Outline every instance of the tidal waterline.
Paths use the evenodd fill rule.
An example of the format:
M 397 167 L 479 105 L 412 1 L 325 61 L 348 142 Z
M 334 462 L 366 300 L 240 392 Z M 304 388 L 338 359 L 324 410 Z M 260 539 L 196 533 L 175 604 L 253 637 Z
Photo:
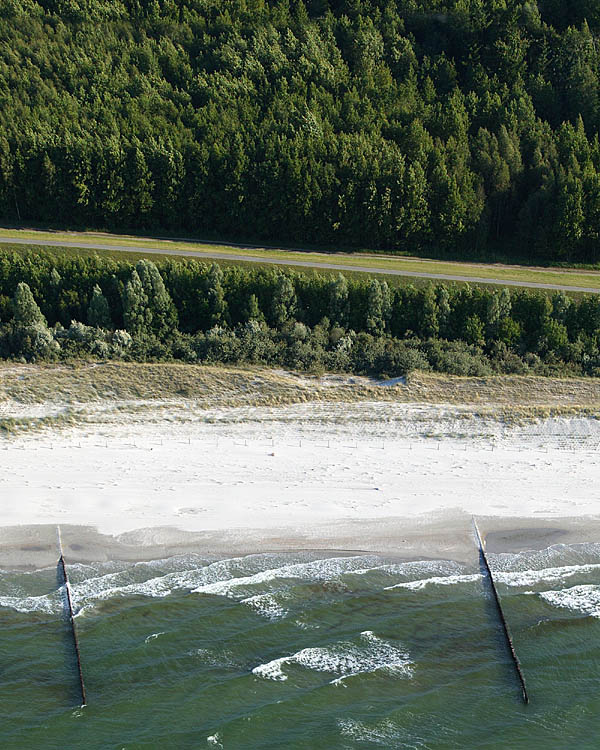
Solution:
M 31 572 L 4 572 L 0 578 L 0 705 L 4 745 L 13 748 L 298 748 L 467 748 L 595 747 L 600 683 L 600 544 L 557 545 L 534 553 L 489 553 L 504 608 L 528 682 L 532 704 L 523 707 L 508 652 L 479 565 L 437 560 L 401 561 L 375 555 L 308 552 L 262 554 L 220 559 L 191 553 L 143 563 L 109 562 L 68 566 L 89 702 L 84 709 L 77 708 L 77 675 L 72 662 L 55 567 Z

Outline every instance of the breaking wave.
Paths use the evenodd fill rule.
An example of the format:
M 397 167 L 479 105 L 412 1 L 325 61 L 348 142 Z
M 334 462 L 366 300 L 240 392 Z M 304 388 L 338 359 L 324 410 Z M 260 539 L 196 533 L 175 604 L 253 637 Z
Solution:
M 226 559 L 210 559 L 194 554 L 135 564 L 119 563 L 76 564 L 69 566 L 73 604 L 76 614 L 82 615 L 101 602 L 120 597 L 166 597 L 175 592 L 181 591 L 196 595 L 223 596 L 238 602 L 266 619 L 274 621 L 298 616 L 300 607 L 311 606 L 315 595 L 314 583 L 322 587 L 321 594 L 331 594 L 399 590 L 420 591 L 431 587 L 467 584 L 481 581 L 481 573 L 453 561 L 431 560 L 390 563 L 376 555 L 365 554 L 334 557 L 315 557 L 315 553 L 266 553 Z M 559 545 L 551 549 L 527 554 L 492 556 L 495 580 L 509 587 L 552 588 L 544 597 L 548 603 L 567 607 L 558 601 L 571 602 L 572 608 L 595 613 L 595 587 L 590 585 L 600 571 L 600 563 L 590 561 L 590 555 L 599 551 L 579 544 L 576 549 Z M 34 573 L 5 573 L 0 582 L 0 607 L 18 611 L 55 615 L 63 611 L 63 597 L 56 584 L 56 569 L 50 568 Z M 571 588 L 561 592 L 557 584 L 571 584 Z M 587 597 L 590 601 L 586 610 L 581 609 Z M 540 567 L 544 561 L 558 564 Z
M 563 608 L 597 618 L 600 618 L 600 587 L 596 585 L 581 585 L 562 590 L 553 590 L 541 592 L 526 592 L 529 593 L 537 593 L 545 601 L 551 605 L 556 607 Z
M 537 585 L 543 583 L 548 583 L 565 582 L 571 578 L 596 572 L 600 570 L 600 564 L 595 564 L 572 565 L 539 569 L 535 569 L 516 571 L 494 571 L 494 576 L 496 580 L 509 586 L 518 587 Z
M 481 574 L 469 574 L 465 575 L 457 575 L 439 576 L 411 581 L 399 583 L 386 587 L 386 591 L 398 588 L 403 588 L 413 590 L 420 590 L 431 585 L 453 585 L 481 580 Z
M 224 596 L 244 604 L 260 615 L 272 620 L 285 618 L 289 613 L 288 601 L 313 596 L 313 590 L 300 591 L 303 584 L 321 584 L 328 590 L 338 592 L 367 587 L 371 589 L 384 588 L 386 583 L 460 572 L 464 567 L 450 561 L 415 561 L 389 564 L 376 555 L 360 555 L 316 558 L 309 553 L 268 553 L 212 561 L 198 555 L 183 555 L 161 560 L 131 564 L 122 563 L 74 564 L 69 566 L 73 604 L 76 614 L 83 614 L 98 603 L 117 597 L 165 597 L 180 590 L 199 595 Z M 35 578 L 28 573 L 15 573 L 3 579 L 0 589 L 0 606 L 24 612 L 61 613 L 62 599 L 56 588 L 56 570 L 49 567 Z
M 358 644 L 346 641 L 339 642 L 327 647 L 312 647 L 303 649 L 290 656 L 281 657 L 255 667 L 252 671 L 257 677 L 278 681 L 286 681 L 288 677 L 284 670 L 286 666 L 295 665 L 318 672 L 334 673 L 339 676 L 331 682 L 338 684 L 345 679 L 358 674 L 369 673 L 379 670 L 398 676 L 408 678 L 413 676 L 413 665 L 407 651 L 380 638 L 371 631 L 362 631 Z

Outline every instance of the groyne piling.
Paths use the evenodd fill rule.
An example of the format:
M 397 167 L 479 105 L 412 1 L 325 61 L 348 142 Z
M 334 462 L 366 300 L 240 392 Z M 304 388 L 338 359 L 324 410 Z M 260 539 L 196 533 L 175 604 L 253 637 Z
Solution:
M 78 672 L 81 697 L 81 707 L 87 704 L 85 685 L 83 675 L 81 658 L 77 633 L 74 617 L 70 584 L 68 576 L 62 546 L 60 527 L 57 527 L 57 535 L 59 551 L 59 558 L 58 565 L 61 570 L 66 593 L 67 613 L 70 625 Z
M 473 524 L 477 538 L 481 560 L 482 560 L 489 580 L 500 622 L 502 626 L 508 649 L 510 653 L 520 686 L 524 704 L 529 704 L 529 697 L 523 672 L 519 659 L 517 655 L 507 621 L 504 614 L 499 596 L 485 550 L 485 546 L 478 528 L 475 518 L 473 518 Z

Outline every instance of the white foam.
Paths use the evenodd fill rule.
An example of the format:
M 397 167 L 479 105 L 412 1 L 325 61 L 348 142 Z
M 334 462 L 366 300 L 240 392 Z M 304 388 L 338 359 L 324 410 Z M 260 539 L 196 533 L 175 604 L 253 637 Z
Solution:
M 539 550 L 528 550 L 515 553 L 489 553 L 491 565 L 494 571 L 502 571 L 506 572 L 538 570 L 568 566 L 587 565 L 596 562 L 600 556 L 600 543 L 584 543 L 570 544 L 558 543 Z
M 303 630 L 317 630 L 322 626 L 317 623 L 308 623 L 302 620 L 297 619 L 294 623 L 297 627 Z
M 339 684 L 341 680 L 359 674 L 372 672 L 379 670 L 402 677 L 412 677 L 413 667 L 408 652 L 378 637 L 371 631 L 364 631 L 360 636 L 359 644 L 348 642 L 339 642 L 331 646 L 306 648 L 288 657 L 281 657 L 264 664 L 259 665 L 252 670 L 254 675 L 267 679 L 282 681 L 288 679 L 283 669 L 286 665 L 295 664 L 314 671 L 332 673 L 341 675 L 331 682 Z
M 420 590 L 431 585 L 452 585 L 469 582 L 478 581 L 482 578 L 481 574 L 469 574 L 465 575 L 457 575 L 439 576 L 406 582 L 402 582 L 385 588 L 384 590 L 390 590 L 398 588 L 403 588 L 411 590 Z
M 270 620 L 284 619 L 289 612 L 278 601 L 274 595 L 270 594 L 259 594 L 242 600 L 241 603 L 251 607 L 259 614 Z
M 370 561 L 373 565 L 380 559 L 374 556 L 348 557 L 319 559 L 314 561 L 288 564 L 261 571 L 249 576 L 230 578 L 213 583 L 208 583 L 194 589 L 191 593 L 198 593 L 229 596 L 236 597 L 236 589 L 245 588 L 272 582 L 277 579 L 289 579 L 319 581 L 329 581 L 345 573 L 351 572 L 355 569 L 364 568 L 365 562 Z
M 585 564 L 581 565 L 573 565 L 513 571 L 504 570 L 500 571 L 494 570 L 492 572 L 495 580 L 512 587 L 519 587 L 536 585 L 545 582 L 551 583 L 564 581 L 569 578 L 594 572 L 600 569 L 600 564 Z M 440 576 L 400 583 L 386 587 L 386 590 L 397 588 L 404 588 L 412 590 L 419 590 L 431 585 L 450 585 L 474 581 L 481 579 L 481 574 L 472 574 L 470 575 L 454 575 Z
M 493 572 L 495 579 L 507 585 L 515 587 L 530 586 L 545 582 L 551 583 L 564 581 L 569 578 L 576 576 L 594 572 L 600 570 L 600 564 L 584 564 L 582 565 L 573 565 L 556 567 L 552 567 L 535 570 L 509 571 Z
M 197 568 L 179 570 L 135 582 L 136 575 L 155 572 L 154 565 L 145 563 L 120 567 L 115 572 L 113 564 L 96 566 L 78 565 L 70 566 L 70 570 L 75 572 L 74 578 L 91 571 L 98 574 L 71 583 L 72 602 L 77 616 L 96 602 L 119 596 L 135 596 L 164 597 L 176 590 L 196 587 L 201 583 L 207 583 L 233 577 L 241 559 L 234 558 L 231 560 L 223 560 Z M 54 591 L 48 594 L 39 596 L 0 596 L 0 606 L 8 607 L 22 611 L 44 611 L 50 613 L 58 613 L 63 609 L 59 592 Z M 107 568 L 110 572 L 104 573 Z
M 241 669 L 242 666 L 231 651 L 224 649 L 218 650 L 212 649 L 198 648 L 187 652 L 187 656 L 198 657 L 204 666 L 223 668 L 232 668 Z
M 400 563 L 391 563 L 351 571 L 351 575 L 364 575 L 375 572 L 380 572 L 392 575 L 401 576 L 430 573 L 458 574 L 463 568 L 459 563 L 448 560 L 425 560 L 421 561 L 412 561 Z
M 596 585 L 591 584 L 589 585 L 581 585 L 562 590 L 553 590 L 542 592 L 526 592 L 531 594 L 536 593 L 544 600 L 553 606 L 564 608 L 597 618 L 600 618 L 600 587 Z
M 158 598 L 165 597 L 177 590 L 198 588 L 199 584 L 208 586 L 213 583 L 232 578 L 239 563 L 239 559 L 234 558 L 215 562 L 200 568 L 185 570 L 179 570 L 138 582 L 131 582 L 132 572 L 126 571 L 90 578 L 73 585 L 72 590 L 74 606 L 77 609 L 93 601 L 103 600 L 118 596 L 144 596 Z
M 135 572 L 128 569 L 84 580 L 72 586 L 73 599 L 76 610 L 89 602 L 119 596 L 132 596 L 165 597 L 177 590 L 188 589 L 193 593 L 219 595 L 248 601 L 258 595 L 247 596 L 249 588 L 271 583 L 275 580 L 289 578 L 314 581 L 329 580 L 342 573 L 364 565 L 365 561 L 374 561 L 380 558 L 362 556 L 324 559 L 281 565 L 254 572 L 260 566 L 274 561 L 282 562 L 282 555 L 254 555 L 243 558 L 232 558 L 217 561 L 199 568 L 179 570 L 137 582 L 130 582 Z M 238 575 L 249 568 L 254 571 L 249 575 Z
M 401 738 L 401 734 L 398 726 L 388 719 L 377 723 L 375 726 L 369 727 L 362 722 L 352 719 L 339 719 L 338 724 L 342 735 L 360 742 L 366 742 L 381 745 L 387 748 L 398 747 L 398 742 Z M 403 745 L 403 747 L 418 747 L 412 744 L 410 745 Z
M 62 602 L 58 592 L 52 592 L 51 594 L 39 596 L 0 596 L 0 607 L 9 608 L 19 612 L 41 612 L 49 614 L 57 614 L 61 612 L 63 608 Z
M 271 620 L 284 618 L 290 613 L 285 605 L 289 590 L 299 582 L 336 582 L 337 587 L 346 588 L 343 577 L 379 571 L 391 575 L 413 576 L 436 572 L 446 572 L 463 569 L 457 564 L 450 561 L 414 561 L 406 563 L 381 564 L 381 558 L 373 555 L 360 555 L 343 557 L 312 559 L 289 563 L 289 555 L 270 553 L 221 560 L 198 566 L 207 560 L 196 555 L 182 556 L 153 562 L 130 565 L 119 564 L 71 565 L 72 579 L 71 591 L 75 615 L 80 616 L 100 602 L 117 597 L 143 596 L 160 598 L 167 596 L 178 590 L 188 590 L 193 593 L 225 596 L 236 600 L 252 608 L 259 614 Z M 62 609 L 60 597 L 56 592 L 41 596 L 11 595 L 20 589 L 14 588 L 10 596 L 0 596 L 0 605 L 23 611 L 43 611 L 49 613 L 59 613 Z M 401 587 L 419 589 L 430 583 L 448 584 L 472 579 L 468 576 L 451 576 L 445 575 L 396 584 L 387 588 Z M 156 576 L 157 569 L 170 571 Z
M 291 663 L 294 659 L 293 655 L 292 657 L 281 657 L 253 668 L 252 673 L 261 678 L 274 680 L 277 681 L 284 681 L 288 679 L 282 669 L 283 665 L 287 663 Z
M 160 631 L 162 632 L 153 633 L 146 637 L 144 643 L 147 644 L 151 641 L 156 639 L 165 634 L 164 631 Z
M 285 616 L 286 612 L 276 601 L 272 592 L 256 592 L 256 588 L 266 585 L 272 589 L 275 581 L 282 580 L 276 587 L 280 593 L 290 586 L 284 579 L 319 581 L 329 581 L 345 573 L 369 564 L 374 565 L 381 559 L 375 556 L 360 556 L 320 559 L 301 562 L 280 564 L 287 558 L 281 554 L 267 554 L 219 560 L 199 567 L 186 567 L 200 562 L 197 556 L 182 556 L 176 559 L 129 565 L 72 566 L 75 573 L 71 588 L 73 605 L 76 616 L 96 603 L 116 597 L 141 596 L 160 598 L 179 590 L 230 597 L 242 601 L 269 618 Z M 0 607 L 8 607 L 21 611 L 43 611 L 57 614 L 63 609 L 59 597 L 55 591 L 43 596 L 12 595 L 0 596 Z M 159 568 L 171 569 L 178 565 L 186 566 L 161 575 L 152 575 Z M 143 580 L 134 580 L 148 573 L 152 576 Z M 91 571 L 99 574 L 84 578 Z
M 565 581 L 570 578 L 594 572 L 600 570 L 600 564 L 591 564 L 573 565 L 512 571 L 508 570 L 492 571 L 495 580 L 512 587 L 520 587 L 538 585 L 545 582 L 552 583 Z M 465 575 L 452 575 L 440 576 L 405 582 L 401 582 L 384 588 L 388 590 L 399 588 L 403 588 L 411 590 L 420 590 L 430 585 L 451 585 L 470 582 L 481 579 L 481 574 L 469 574 Z
M 87 612 L 94 608 L 92 604 L 84 606 L 83 606 L 76 611 L 73 615 L 74 618 L 83 618 Z

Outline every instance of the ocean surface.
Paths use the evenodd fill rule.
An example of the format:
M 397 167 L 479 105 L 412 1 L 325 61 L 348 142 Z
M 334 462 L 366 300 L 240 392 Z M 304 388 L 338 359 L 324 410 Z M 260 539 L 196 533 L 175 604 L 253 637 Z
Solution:
M 59 574 L 55 567 L 34 572 L 2 572 L 0 579 L 0 711 L 3 749 L 136 750 L 143 748 L 311 749 L 402 748 L 584 749 L 597 747 L 600 724 L 600 545 L 557 546 L 538 552 L 489 555 L 532 700 L 524 706 L 489 589 L 475 556 L 471 567 L 448 561 L 431 560 L 404 562 L 367 554 L 318 553 L 260 554 L 224 560 L 194 554 L 139 564 L 69 565 L 88 703 L 81 709 L 77 674 Z

